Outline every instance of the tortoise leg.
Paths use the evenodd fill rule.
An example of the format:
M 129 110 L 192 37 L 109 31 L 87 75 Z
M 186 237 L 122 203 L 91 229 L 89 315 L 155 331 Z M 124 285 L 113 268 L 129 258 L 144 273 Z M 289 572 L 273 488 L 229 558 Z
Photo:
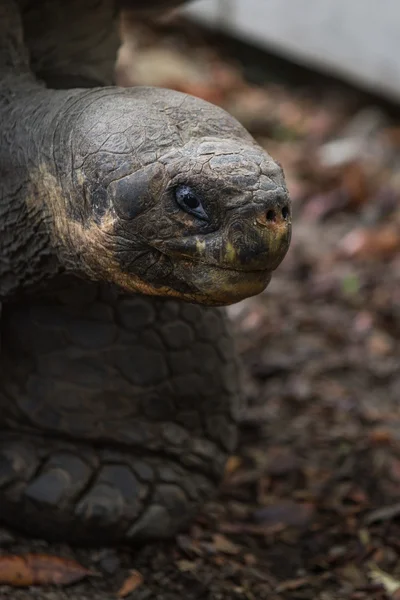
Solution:
M 114 70 L 117 53 L 120 45 L 118 15 L 120 9 L 128 10 L 135 18 L 138 14 L 150 18 L 152 13 L 162 12 L 185 3 L 190 0 L 97 0 L 95 3 L 91 0 L 44 0 L 25 0 L 22 11 L 25 43 L 29 49 L 31 69 L 51 88 L 64 89 L 78 87 L 92 87 L 102 85 L 111 85 L 114 81 Z
M 232 344 L 223 312 L 178 302 L 122 295 L 103 286 L 81 284 L 52 298 L 26 304 L 7 304 L 4 309 L 2 368 L 0 396 L 0 516 L 8 525 L 42 537 L 85 543 L 131 542 L 171 536 L 184 527 L 200 505 L 212 495 L 221 478 L 227 456 L 234 447 L 236 436 L 237 375 Z

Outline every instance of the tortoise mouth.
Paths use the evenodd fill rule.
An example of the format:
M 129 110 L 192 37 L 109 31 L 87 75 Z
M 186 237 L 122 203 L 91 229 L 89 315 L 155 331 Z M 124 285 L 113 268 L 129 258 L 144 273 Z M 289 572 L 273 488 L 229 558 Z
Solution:
M 237 265 L 215 264 L 206 260 L 176 252 L 169 252 L 153 246 L 153 251 L 159 258 L 164 257 L 171 265 L 171 271 L 169 275 L 164 275 L 162 279 L 157 280 L 156 273 L 146 272 L 147 278 L 137 279 L 132 288 L 144 294 L 175 298 L 194 303 L 210 306 L 225 306 L 236 303 L 247 298 L 261 293 L 268 285 L 271 279 L 273 268 L 249 268 L 244 265 Z M 126 280 L 120 282 L 125 289 L 130 289 L 130 278 L 128 273 Z
M 198 236 L 189 237 L 182 241 L 174 239 L 153 242 L 152 246 L 154 250 L 167 257 L 176 265 L 183 264 L 192 269 L 197 268 L 204 271 L 212 270 L 245 276 L 265 274 L 271 273 L 278 268 L 287 253 L 290 243 L 290 231 L 285 230 L 283 234 L 275 236 L 268 235 L 263 237 L 251 230 L 245 244 L 240 244 L 237 240 L 221 242 L 212 238 L 203 239 Z
M 224 306 L 236 303 L 240 301 L 263 292 L 268 285 L 271 279 L 272 271 L 267 269 L 251 270 L 237 269 L 183 258 L 178 261 L 179 276 L 186 280 L 192 288 L 192 300 L 201 304 L 220 306 Z
M 183 257 L 179 260 L 190 263 L 194 265 L 198 265 L 203 266 L 211 270 L 216 270 L 225 271 L 228 273 L 233 273 L 251 275 L 259 275 L 262 273 L 270 274 L 274 269 L 264 268 L 253 269 L 249 269 L 244 265 L 239 265 L 236 267 L 229 267 L 222 264 L 216 264 L 200 260 L 192 259 L 187 257 Z
M 263 268 L 235 263 L 231 265 L 220 263 L 216 264 L 203 259 L 176 252 L 169 252 L 153 246 L 150 251 L 155 259 L 145 272 L 136 275 L 132 269 L 121 270 L 119 277 L 114 280 L 119 286 L 126 290 L 154 296 L 171 297 L 194 303 L 211 306 L 224 306 L 236 303 L 247 298 L 263 292 L 270 282 L 273 270 L 278 266 L 274 264 Z
M 250 267 L 245 264 L 237 263 L 229 266 L 223 263 L 211 262 L 199 258 L 195 258 L 191 255 L 184 252 L 168 251 L 168 249 L 162 248 L 158 246 L 153 246 L 153 248 L 159 256 L 162 255 L 169 258 L 174 263 L 185 263 L 193 267 L 204 267 L 205 269 L 218 270 L 229 273 L 244 273 L 250 275 L 259 275 L 263 273 L 269 274 L 279 266 L 280 262 L 276 266 L 270 267 L 263 266 L 255 267 L 254 266 Z

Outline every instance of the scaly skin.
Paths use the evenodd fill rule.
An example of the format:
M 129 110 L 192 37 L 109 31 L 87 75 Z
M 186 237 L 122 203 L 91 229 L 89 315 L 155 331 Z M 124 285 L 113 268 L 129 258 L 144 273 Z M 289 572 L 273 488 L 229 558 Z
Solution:
M 169 536 L 181 529 L 219 484 L 228 454 L 234 449 L 239 388 L 233 346 L 223 313 L 212 306 L 226 305 L 263 291 L 286 252 L 290 241 L 290 206 L 281 169 L 230 115 L 206 102 L 168 90 L 93 88 L 94 82 L 109 83 L 110 59 L 104 61 L 101 43 L 115 7 L 106 0 L 100 0 L 95 15 L 90 2 L 20 1 L 0 0 L 0 116 L 3 128 L 0 149 L 0 301 L 3 305 L 0 364 L 0 515 L 5 522 L 33 534 L 83 543 L 131 542 Z M 75 80 L 91 89 L 48 89 L 32 73 L 38 72 L 54 87 L 67 87 Z M 69 11 L 71 27 L 60 26 Z M 23 23 L 31 57 L 23 42 Z

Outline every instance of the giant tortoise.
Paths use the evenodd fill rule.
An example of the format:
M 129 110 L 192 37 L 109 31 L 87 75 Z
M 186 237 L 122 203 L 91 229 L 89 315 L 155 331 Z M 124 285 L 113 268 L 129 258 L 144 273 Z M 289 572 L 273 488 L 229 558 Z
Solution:
M 150 9 L 179 4 L 179 0 L 126 0 L 118 5 L 112 0 L 0 0 L 0 303 L 2 307 L 0 367 L 0 519 L 5 525 L 48 539 L 60 539 L 78 543 L 132 543 L 171 536 L 186 525 L 200 505 L 216 491 L 228 456 L 235 447 L 239 398 L 238 370 L 229 327 L 222 307 L 262 292 L 288 249 L 291 229 L 290 204 L 282 170 L 235 119 L 218 107 L 188 95 L 164 89 L 138 87 L 125 89 L 112 86 L 114 59 L 118 46 L 116 19 L 119 9 Z

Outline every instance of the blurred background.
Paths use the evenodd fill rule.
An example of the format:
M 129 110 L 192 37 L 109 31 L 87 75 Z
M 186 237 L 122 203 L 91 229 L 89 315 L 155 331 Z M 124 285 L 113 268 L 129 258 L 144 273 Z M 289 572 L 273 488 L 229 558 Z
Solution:
M 213 598 L 371 599 L 400 598 L 400 108 L 400 4 L 394 0 L 201 0 L 184 10 L 171 12 L 151 24 L 124 13 L 121 28 L 124 42 L 116 70 L 119 85 L 158 85 L 193 94 L 221 106 L 238 118 L 285 169 L 294 207 L 294 227 L 292 248 L 265 294 L 230 307 L 244 367 L 245 394 L 239 450 L 229 463 L 222 493 L 182 543 L 191 562 L 195 555 L 215 584 Z

